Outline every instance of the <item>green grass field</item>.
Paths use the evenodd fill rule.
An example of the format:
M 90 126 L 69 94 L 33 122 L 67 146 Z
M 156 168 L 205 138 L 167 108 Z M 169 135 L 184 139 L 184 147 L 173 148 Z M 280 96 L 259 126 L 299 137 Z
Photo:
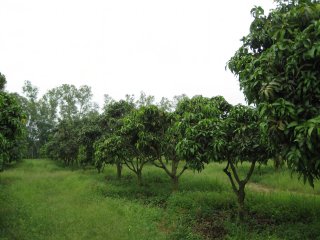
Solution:
M 201 173 L 186 171 L 180 180 L 180 191 L 171 194 L 170 181 L 165 173 L 151 166 L 146 166 L 143 173 L 144 186 L 138 187 L 134 175 L 124 168 L 122 181 L 117 181 L 115 167 L 107 166 L 103 174 L 97 174 L 95 170 L 75 170 L 61 167 L 51 160 L 25 160 L 16 166 L 0 174 L 0 239 L 34 240 L 39 239 L 183 239 L 320 239 L 320 185 L 317 181 L 314 189 L 300 181 L 286 169 L 276 171 L 270 166 L 262 166 L 256 170 L 247 189 L 246 204 L 248 215 L 245 223 L 239 224 L 236 219 L 236 200 L 226 176 L 222 171 L 223 165 L 211 164 Z M 244 164 L 243 171 L 248 168 Z

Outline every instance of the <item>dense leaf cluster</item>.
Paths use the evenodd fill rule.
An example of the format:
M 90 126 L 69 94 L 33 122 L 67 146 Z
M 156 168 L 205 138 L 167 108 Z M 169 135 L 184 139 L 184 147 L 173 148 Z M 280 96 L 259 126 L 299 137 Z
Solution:
M 320 37 L 320 1 L 302 0 L 296 1 L 278 1 L 278 7 L 265 16 L 263 9 L 258 6 L 251 11 L 254 19 L 250 27 L 250 33 L 241 40 L 243 44 L 228 63 L 229 69 L 239 77 L 240 85 L 249 103 L 257 104 L 261 116 L 265 118 L 267 124 L 265 126 L 275 145 L 275 151 L 288 161 L 289 166 L 303 174 L 312 183 L 314 178 L 320 178 L 320 147 L 319 143 L 320 131 Z
M 11 94 L 4 91 L 4 86 L 6 82 L 5 76 L 0 73 L 0 136 L 0 170 L 3 170 L 4 166 L 12 161 L 21 159 L 21 155 L 22 149 L 21 145 L 23 137 L 23 133 L 24 127 L 26 120 L 25 114 L 23 112 L 18 100 L 14 94 Z

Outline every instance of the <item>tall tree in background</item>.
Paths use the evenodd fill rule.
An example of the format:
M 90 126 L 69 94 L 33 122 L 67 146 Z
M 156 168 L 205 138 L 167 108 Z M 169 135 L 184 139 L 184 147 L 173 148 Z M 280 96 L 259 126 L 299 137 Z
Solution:
M 282 155 L 292 169 L 298 171 L 313 185 L 313 179 L 320 179 L 320 66 L 320 1 L 304 0 L 292 0 L 288 1 L 278 0 L 278 6 L 266 16 L 261 6 L 251 10 L 254 19 L 250 27 L 250 33 L 242 39 L 242 45 L 228 63 L 229 69 L 239 77 L 240 85 L 249 104 L 257 104 L 261 115 L 267 122 L 266 129 L 273 140 L 275 153 Z
M 76 116 L 77 117 L 78 110 L 76 105 L 77 103 L 77 96 L 78 94 L 77 89 L 74 85 L 64 84 L 63 85 L 57 88 L 57 93 L 59 96 L 59 110 L 60 110 L 59 114 L 61 119 L 73 120 Z
M 37 122 L 38 128 L 38 132 L 39 139 L 38 143 L 40 148 L 40 157 L 46 156 L 45 155 L 45 148 L 46 144 L 49 140 L 50 136 L 52 133 L 54 128 L 57 126 L 58 122 L 58 111 L 59 97 L 57 93 L 56 94 L 56 89 L 51 89 L 40 98 L 38 102 L 38 124 Z
M 39 100 L 38 97 L 38 88 L 32 85 L 30 81 L 26 81 L 23 87 L 23 91 L 26 101 L 22 101 L 26 110 L 28 119 L 27 126 L 28 137 L 27 138 L 29 153 L 27 157 L 34 158 L 41 156 L 45 156 L 47 143 L 53 135 L 53 131 L 60 121 L 64 120 L 70 123 L 74 122 L 88 115 L 98 113 L 98 107 L 92 100 L 92 95 L 91 88 L 85 85 L 77 89 L 74 85 L 64 84 L 56 88 L 51 89 L 44 94 Z
M 62 161 L 65 166 L 75 165 L 77 162 L 80 144 L 79 145 L 78 132 L 80 124 L 79 120 L 72 121 L 72 120 L 65 119 L 60 121 L 53 131 L 53 135 L 46 145 L 46 150 L 47 156 L 53 159 Z
M 4 75 L 0 73 L 0 91 L 4 91 L 5 86 L 6 82 L 6 80 L 5 75 Z
M 25 81 L 23 88 L 23 92 L 27 100 L 26 106 L 27 118 L 27 131 L 28 133 L 27 138 L 28 148 L 29 152 L 28 157 L 32 158 L 36 158 L 38 157 L 39 147 L 38 140 L 39 142 L 39 129 L 38 122 L 39 118 L 38 105 L 38 88 L 32 85 L 30 81 Z

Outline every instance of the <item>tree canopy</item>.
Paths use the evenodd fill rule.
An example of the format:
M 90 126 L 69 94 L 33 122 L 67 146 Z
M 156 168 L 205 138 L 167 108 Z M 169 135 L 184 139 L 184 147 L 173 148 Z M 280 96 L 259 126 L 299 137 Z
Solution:
M 14 94 L 11 94 L 4 91 L 4 85 L 6 82 L 5 76 L 0 73 L 0 84 L 2 84 L 0 87 L 0 170 L 3 170 L 5 164 L 7 164 L 11 161 L 16 160 L 21 157 L 19 153 L 19 141 L 22 136 L 26 119 L 25 115 L 18 100 Z
M 250 33 L 242 39 L 242 45 L 228 63 L 229 69 L 239 78 L 240 86 L 244 93 L 249 104 L 256 104 L 261 116 L 265 118 L 266 123 L 265 127 L 273 141 L 275 154 L 281 154 L 287 161 L 289 166 L 300 173 L 313 185 L 313 179 L 320 177 L 320 91 L 320 6 L 319 1 L 305 0 L 296 0 L 290 1 L 278 0 L 276 8 L 266 15 L 261 7 L 254 7 L 251 12 L 254 18 L 250 28 Z

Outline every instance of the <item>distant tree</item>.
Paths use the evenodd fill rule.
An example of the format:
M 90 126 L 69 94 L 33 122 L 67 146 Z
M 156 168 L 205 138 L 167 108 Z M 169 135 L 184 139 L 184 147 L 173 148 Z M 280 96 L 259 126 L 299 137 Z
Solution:
M 58 111 L 59 97 L 56 92 L 56 89 L 52 89 L 48 91 L 39 99 L 38 104 L 38 115 L 39 113 L 37 125 L 38 127 L 38 139 L 39 137 L 38 143 L 40 150 L 39 156 L 44 158 L 45 154 L 45 147 L 48 141 L 50 140 L 50 136 L 57 125 L 58 123 Z
M 80 118 L 88 113 L 92 110 L 93 105 L 91 100 L 93 96 L 91 89 L 91 87 L 84 85 L 85 86 L 80 86 L 80 87 L 77 91 L 76 97 L 77 99 L 78 110 Z
M 320 39 L 319 35 L 320 21 L 320 1 L 306 0 L 277 0 L 278 6 L 266 16 L 261 7 L 255 7 L 251 12 L 254 18 L 250 28 L 250 33 L 242 39 L 242 45 L 228 63 L 229 69 L 239 78 L 240 86 L 244 93 L 248 102 L 258 106 L 260 114 L 267 123 L 265 127 L 273 141 L 275 155 L 279 155 L 283 157 L 291 168 L 303 175 L 305 180 L 308 179 L 312 186 L 314 179 L 319 179 L 320 175 L 320 92 L 319 84 L 320 74 Z
M 173 111 L 173 102 L 168 99 L 169 98 L 162 97 L 158 105 L 160 109 L 164 110 L 165 111 L 169 112 Z
M 77 162 L 79 150 L 80 145 L 78 135 L 79 125 L 79 120 L 71 121 L 73 120 L 61 120 L 57 125 L 53 131 L 49 141 L 46 143 L 45 147 L 46 151 L 46 155 L 50 158 L 57 160 L 62 161 L 65 166 L 70 166 L 76 164 Z
M 0 74 L 0 91 L 3 91 L 5 87 L 6 82 L 6 78 L 5 75 L 1 74 L 1 71 Z
M 29 152 L 28 157 L 31 158 L 37 158 L 38 156 L 40 146 L 39 145 L 39 128 L 38 123 L 40 115 L 39 114 L 38 97 L 38 93 L 39 91 L 37 87 L 33 85 L 30 81 L 25 81 L 24 83 L 23 90 L 23 94 L 24 94 L 26 99 L 27 99 L 26 105 L 24 106 L 27 114 L 27 132 L 28 132 L 27 136 L 28 148 Z
M 94 143 L 100 138 L 102 134 L 102 130 L 100 126 L 100 116 L 97 114 L 93 114 L 89 115 L 88 113 L 88 115 L 84 117 L 80 120 L 78 129 L 77 130 L 78 139 L 80 144 L 81 144 L 84 155 L 82 159 L 80 159 L 80 164 L 84 167 L 88 165 L 93 165 L 95 164 L 94 157 Z
M 122 166 L 124 163 L 124 159 L 129 158 L 130 154 L 126 150 L 124 145 L 125 141 L 120 137 L 121 135 L 120 131 L 123 125 L 123 121 L 125 117 L 133 111 L 135 106 L 133 102 L 124 100 L 116 101 L 105 95 L 105 104 L 103 108 L 105 112 L 101 116 L 100 124 L 102 131 L 102 137 L 95 144 L 96 166 L 99 172 L 104 164 L 115 164 L 117 167 L 117 176 L 119 180 L 121 178 Z
M 57 92 L 59 95 L 59 104 L 60 112 L 59 112 L 61 119 L 71 120 L 76 118 L 78 114 L 77 103 L 77 96 L 78 94 L 77 89 L 74 85 L 64 84 L 57 88 Z
M 154 105 L 155 101 L 155 97 L 150 95 L 146 95 L 146 93 L 142 92 L 141 91 L 139 98 L 140 99 L 137 99 L 135 103 L 138 107 L 145 106 Z

